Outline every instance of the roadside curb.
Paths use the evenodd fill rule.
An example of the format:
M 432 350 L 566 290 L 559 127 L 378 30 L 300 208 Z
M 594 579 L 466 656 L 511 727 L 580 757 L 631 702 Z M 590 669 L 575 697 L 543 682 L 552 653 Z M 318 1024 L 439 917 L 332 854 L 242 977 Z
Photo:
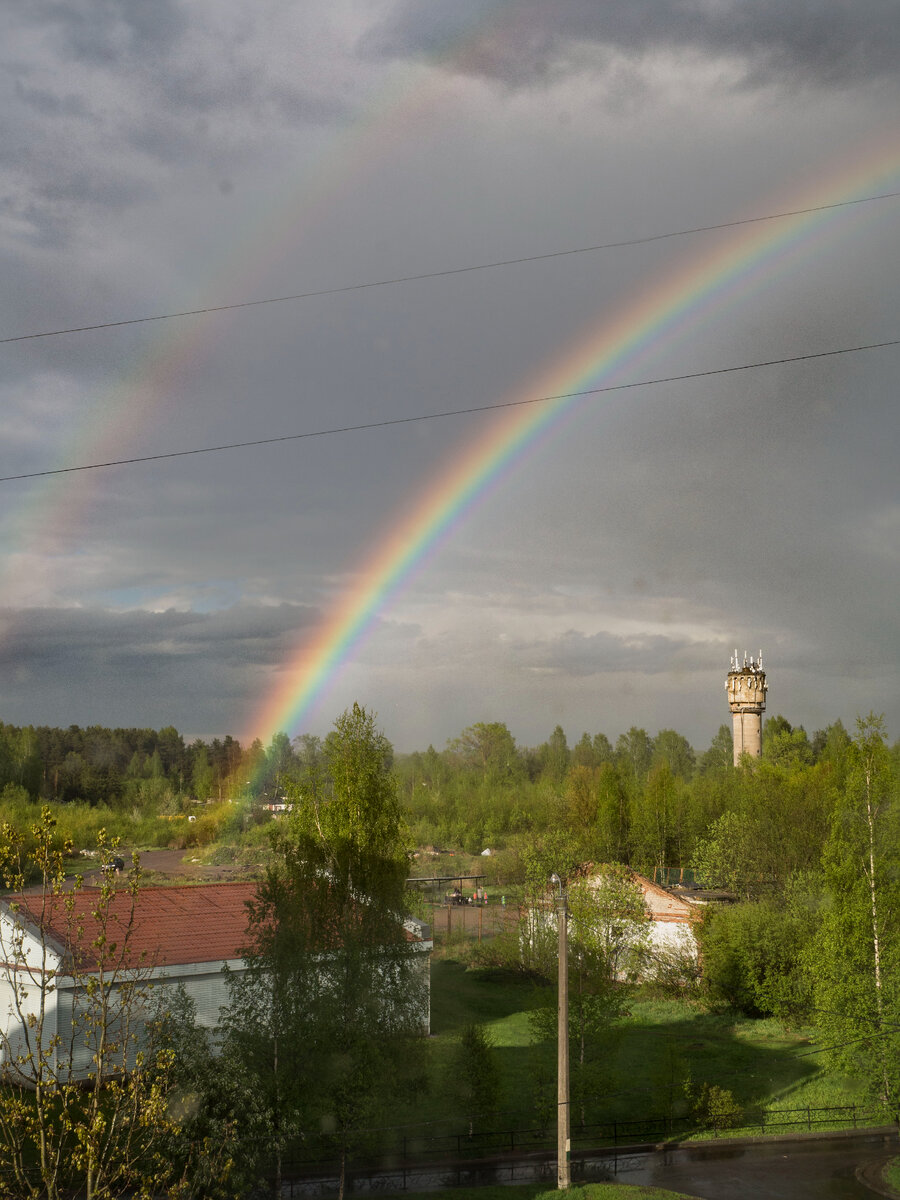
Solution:
M 880 1195 L 886 1197 L 890 1200 L 900 1200 L 900 1194 L 887 1183 L 883 1177 L 883 1167 L 896 1156 L 890 1155 L 858 1168 L 855 1173 L 858 1180 L 868 1188 Z
M 696 1140 L 670 1141 L 638 1146 L 618 1147 L 618 1152 L 642 1152 L 671 1150 L 675 1149 L 697 1151 L 706 1148 L 712 1151 L 718 1148 L 738 1148 L 743 1146 L 799 1143 L 817 1141 L 847 1141 L 855 1139 L 872 1140 L 883 1139 L 887 1141 L 893 1139 L 900 1149 L 900 1139 L 897 1125 L 826 1131 L 810 1131 L 787 1134 L 757 1135 L 753 1136 Z

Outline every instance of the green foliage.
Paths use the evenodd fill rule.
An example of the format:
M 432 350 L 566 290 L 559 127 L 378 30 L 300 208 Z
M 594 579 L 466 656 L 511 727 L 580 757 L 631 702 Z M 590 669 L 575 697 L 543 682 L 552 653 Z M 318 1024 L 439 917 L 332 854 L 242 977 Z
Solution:
M 900 1018 L 900 936 L 896 916 L 900 902 L 900 798 L 881 719 L 871 714 L 857 722 L 857 733 L 849 749 L 846 786 L 837 803 L 823 860 L 828 901 L 818 938 L 810 958 L 817 979 L 816 996 L 819 1023 L 834 1045 L 832 1061 L 859 1075 L 893 1115 L 900 1111 L 900 1072 L 894 1039 Z
M 231 978 L 229 1004 L 222 1021 L 225 1050 L 254 1088 L 263 1119 L 259 1135 L 263 1151 L 275 1161 L 277 1195 L 283 1149 L 303 1131 L 322 1133 L 344 1161 L 354 1147 L 365 1142 L 365 1126 L 381 1103 L 415 1089 L 427 985 L 420 956 L 402 924 L 407 853 L 405 831 L 390 764 L 390 745 L 375 728 L 373 716 L 356 704 L 339 718 L 325 745 L 324 764 L 313 761 L 302 779 L 287 785 L 293 797 L 293 814 L 273 827 L 274 857 L 250 907 L 250 934 L 245 971 Z
M 743 1117 L 743 1110 L 731 1090 L 715 1084 L 703 1083 L 698 1089 L 694 1088 L 692 1080 L 688 1077 L 685 1086 L 685 1092 L 694 1115 L 704 1128 L 716 1130 L 720 1132 L 740 1125 Z
M 793 903 L 776 905 L 772 900 L 711 907 L 697 930 L 706 994 L 715 1003 L 722 1003 L 751 1016 L 772 1015 L 784 1020 L 797 1020 L 809 1012 L 811 980 L 805 968 L 805 957 L 818 927 L 818 912 L 799 888 Z
M 626 776 L 636 783 L 643 783 L 647 778 L 653 758 L 653 743 L 644 729 L 632 727 L 627 732 L 620 735 L 615 745 L 615 757 Z
M 6 823 L 0 825 L 0 873 L 10 893 L 2 929 L 2 980 L 8 1008 L 0 1035 L 0 1153 L 6 1172 L 1 1184 L 10 1195 L 57 1200 L 76 1191 L 90 1200 L 126 1195 L 151 1196 L 176 1183 L 163 1146 L 173 1127 L 168 1104 L 173 1092 L 174 1056 L 168 1047 L 147 1044 L 146 1020 L 151 1002 L 147 966 L 134 949 L 134 910 L 140 886 L 140 868 L 136 855 L 124 880 L 109 870 L 98 888 L 86 891 L 80 878 L 67 882 L 63 867 L 73 848 L 58 834 L 52 813 L 45 807 L 27 833 Z M 100 830 L 95 848 L 100 861 L 110 861 L 118 846 Z M 23 895 L 26 880 L 36 874 L 37 887 Z
M 723 887 L 746 899 L 755 899 L 782 892 L 791 876 L 818 868 L 833 800 L 830 770 L 826 765 L 778 767 L 763 763 L 732 773 L 732 783 L 722 791 L 720 801 L 726 810 L 711 820 L 705 835 L 698 838 L 690 858 L 699 878 L 709 885 Z
M 733 737 L 731 728 L 723 723 L 719 728 L 709 747 L 701 756 L 697 764 L 698 771 L 702 775 L 716 774 L 721 775 L 733 769 Z
M 671 774 L 684 781 L 690 780 L 695 770 L 695 755 L 693 749 L 685 738 L 672 729 L 660 730 L 653 740 L 653 765 L 665 764 Z
M 468 1119 L 470 1134 L 490 1120 L 499 1108 L 500 1096 L 500 1077 L 493 1042 L 490 1035 L 482 1024 L 471 1022 L 464 1025 L 459 1034 L 449 1060 L 444 1092 L 453 1097 L 459 1111 Z
M 806 732 L 801 726 L 794 730 L 786 719 L 780 715 L 766 720 L 763 733 L 763 756 L 766 761 L 782 766 L 789 767 L 799 765 L 809 765 L 813 760 L 813 750 L 809 743 Z
M 624 980 L 637 974 L 649 943 L 649 920 L 640 890 L 624 867 L 601 867 L 592 878 L 575 880 L 568 888 L 568 975 L 569 1035 L 573 1061 L 572 1097 L 584 1117 L 588 1100 L 605 1086 L 615 1024 L 628 1014 L 628 990 Z M 536 1005 L 529 1017 L 534 1040 L 553 1041 L 557 1028 L 557 990 L 545 988 L 536 990 Z M 557 962 L 558 929 L 545 908 L 530 923 L 531 936 L 540 935 L 543 925 L 553 934 L 540 939 L 545 972 L 549 977 Z
M 207 1031 L 197 1027 L 195 1006 L 182 987 L 161 989 L 151 1030 L 151 1044 L 155 1053 L 169 1054 L 172 1064 L 170 1094 L 166 1105 L 170 1120 L 158 1133 L 157 1152 L 169 1165 L 170 1176 L 167 1194 L 172 1200 L 233 1200 L 246 1195 L 258 1175 L 260 1146 L 265 1143 L 267 1114 L 262 1096 L 242 1071 L 240 1062 L 230 1055 L 216 1053 Z

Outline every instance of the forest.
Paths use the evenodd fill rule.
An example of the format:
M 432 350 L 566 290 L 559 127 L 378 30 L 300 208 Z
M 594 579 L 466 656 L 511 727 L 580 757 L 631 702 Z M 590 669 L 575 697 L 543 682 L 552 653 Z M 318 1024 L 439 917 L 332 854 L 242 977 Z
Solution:
M 734 766 L 730 728 L 724 724 L 700 753 L 677 731 L 632 728 L 614 738 L 585 732 L 572 747 L 559 725 L 539 747 L 520 747 L 504 722 L 475 723 L 440 749 L 396 756 L 383 734 L 382 753 L 403 810 L 408 851 L 446 849 L 480 856 L 490 884 L 519 889 L 538 876 L 576 871 L 585 864 L 624 864 L 662 882 L 676 874 L 729 891 L 740 903 L 704 922 L 706 985 L 744 1011 L 785 1015 L 811 1004 L 809 986 L 801 980 L 799 950 L 824 921 L 837 939 L 852 936 L 834 907 L 836 889 L 859 892 L 855 902 L 870 927 L 880 891 L 884 918 L 900 895 L 900 743 L 890 745 L 881 719 L 871 713 L 849 732 L 839 720 L 810 736 L 780 715 L 765 720 L 762 760 Z M 266 748 L 258 740 L 245 748 L 233 737 L 187 743 L 176 730 L 0 726 L 0 816 L 20 825 L 40 803 L 47 803 L 77 848 L 103 826 L 131 847 L 266 843 L 273 808 L 315 781 L 328 759 L 329 738 L 277 733 Z M 885 972 L 893 949 L 889 931 L 879 946 Z M 766 961 L 750 961 L 761 940 L 768 946 Z
M 559 725 L 539 747 L 520 747 L 504 722 L 475 723 L 444 746 L 404 755 L 387 754 L 405 812 L 411 847 L 445 846 L 475 854 L 489 847 L 494 855 L 491 871 L 522 880 L 522 852 L 537 840 L 565 831 L 573 855 L 583 861 L 625 863 L 651 876 L 657 871 L 703 868 L 746 899 L 782 889 L 798 873 L 819 871 L 837 799 L 845 790 L 853 742 L 840 720 L 811 736 L 779 715 L 764 721 L 762 761 L 734 769 L 730 728 L 722 724 L 708 747 L 698 753 L 676 730 L 664 729 L 654 735 L 635 726 L 614 738 L 585 732 L 572 747 Z M 6 807 L 45 802 L 58 807 L 63 826 L 88 809 L 127 839 L 163 844 L 176 828 L 157 819 L 204 810 L 194 840 L 215 841 L 226 828 L 239 830 L 268 820 L 266 805 L 283 801 L 288 787 L 319 767 L 326 745 L 316 736 L 276 734 L 266 748 L 258 740 L 245 747 L 232 737 L 187 743 L 171 725 L 160 730 L 0 725 L 0 798 Z M 883 729 L 885 767 L 895 786 L 900 760 L 900 742 L 889 749 Z M 129 831 L 128 822 L 141 822 L 142 833 Z

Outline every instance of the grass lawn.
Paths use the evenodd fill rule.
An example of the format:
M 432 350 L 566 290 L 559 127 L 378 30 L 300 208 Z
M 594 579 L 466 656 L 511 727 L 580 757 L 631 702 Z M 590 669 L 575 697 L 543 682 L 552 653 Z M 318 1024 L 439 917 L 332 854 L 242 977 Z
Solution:
M 422 1193 L 405 1192 L 401 1194 L 404 1200 L 559 1200 L 560 1192 L 555 1189 L 548 1191 L 545 1184 L 491 1186 L 480 1188 L 463 1188 Z M 572 1186 L 566 1194 L 572 1200 L 693 1200 L 684 1194 L 648 1186 L 638 1186 L 615 1183 L 598 1183 Z
M 892 1158 L 885 1166 L 883 1170 L 883 1178 L 885 1183 L 888 1187 L 892 1188 L 895 1193 L 900 1194 L 900 1158 Z
M 688 1079 L 695 1096 L 704 1084 L 730 1090 L 741 1108 L 774 1110 L 824 1107 L 863 1103 L 862 1089 L 854 1081 L 829 1071 L 817 1053 L 810 1029 L 790 1029 L 773 1020 L 752 1020 L 731 1014 L 715 1014 L 685 1000 L 657 998 L 638 991 L 631 1004 L 631 1014 L 609 1038 L 591 1088 L 595 1098 L 584 1112 L 587 1122 L 641 1120 L 650 1115 L 679 1117 L 691 1110 L 684 1088 Z M 555 1110 L 556 1042 L 533 1045 L 527 1012 L 541 996 L 538 987 L 513 973 L 491 970 L 467 970 L 463 962 L 438 957 L 432 964 L 432 1089 L 416 1106 L 416 1121 L 449 1119 L 451 1059 L 458 1034 L 468 1022 L 484 1025 L 495 1047 L 494 1056 L 501 1082 L 499 1108 L 493 1128 L 521 1128 L 544 1123 Z M 573 1046 L 573 1087 L 577 1070 Z M 573 1106 L 573 1126 L 581 1115 Z

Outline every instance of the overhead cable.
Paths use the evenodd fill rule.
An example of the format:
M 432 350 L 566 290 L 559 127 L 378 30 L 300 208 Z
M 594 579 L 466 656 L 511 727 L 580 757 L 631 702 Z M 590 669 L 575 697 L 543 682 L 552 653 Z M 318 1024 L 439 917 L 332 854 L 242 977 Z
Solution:
M 893 347 L 900 345 L 900 339 L 783 357 L 660 377 L 548 395 L 489 403 L 450 410 L 394 418 L 251 440 L 160 452 L 152 454 L 1 476 L 0 483 L 52 476 L 247 448 L 292 441 L 324 437 L 526 406 L 686 381 Z
M 171 312 L 14 335 L 0 338 L 0 345 L 32 340 L 219 313 L 261 306 L 278 304 L 490 270 L 552 259 L 636 246 L 665 240 L 730 229 L 746 225 L 784 219 L 900 197 L 900 192 L 887 192 L 852 199 L 702 226 L 688 228 L 598 244 L 415 274 L 362 282 L 310 291 Z

